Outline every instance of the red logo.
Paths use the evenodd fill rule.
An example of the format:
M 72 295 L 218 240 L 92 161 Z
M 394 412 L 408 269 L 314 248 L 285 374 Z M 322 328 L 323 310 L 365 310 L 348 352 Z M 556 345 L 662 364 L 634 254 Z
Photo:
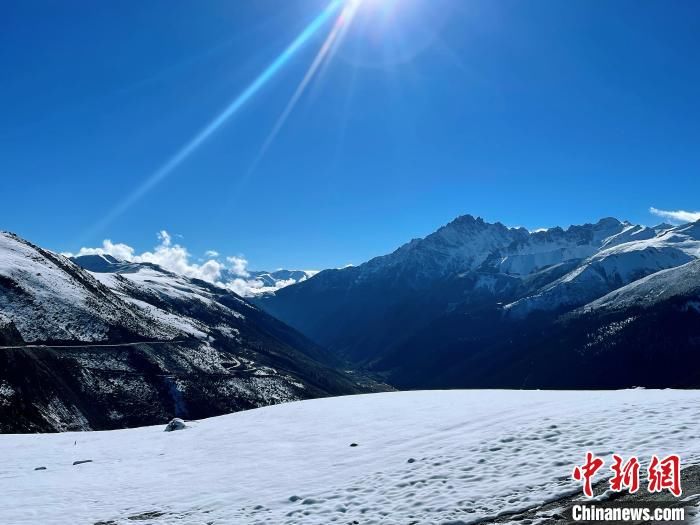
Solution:
M 623 458 L 614 453 L 613 457 L 614 463 L 611 467 L 615 475 L 610 480 L 610 489 L 616 492 L 620 492 L 626 487 L 631 494 L 637 492 L 639 488 L 639 475 L 640 465 L 636 457 L 630 458 L 627 462 L 623 464 Z
M 649 492 L 660 492 L 667 488 L 675 497 L 680 497 L 682 493 L 680 482 L 680 457 L 677 455 L 671 455 L 661 460 L 655 455 L 653 455 L 648 469 L 649 488 Z
M 595 457 L 591 452 L 587 452 L 585 465 L 580 466 L 576 466 L 573 472 L 573 478 L 578 481 L 583 481 L 584 486 L 583 491 L 586 496 L 591 497 L 593 496 L 592 487 L 592 479 L 595 474 L 604 464 L 603 460 Z
M 662 459 L 653 454 L 648 469 L 648 492 L 652 493 L 667 490 L 676 497 L 680 497 L 682 493 L 680 474 L 680 455 L 670 455 Z M 637 492 L 640 487 L 640 464 L 637 458 L 633 456 L 626 461 L 619 455 L 613 453 L 613 463 L 610 468 L 614 475 L 609 479 L 610 490 L 620 492 L 626 489 L 631 493 Z M 592 485 L 594 476 L 604 465 L 604 460 L 596 457 L 593 453 L 587 451 L 585 463 L 574 468 L 572 476 L 574 480 L 582 482 L 583 486 L 583 493 L 588 497 L 593 497 Z

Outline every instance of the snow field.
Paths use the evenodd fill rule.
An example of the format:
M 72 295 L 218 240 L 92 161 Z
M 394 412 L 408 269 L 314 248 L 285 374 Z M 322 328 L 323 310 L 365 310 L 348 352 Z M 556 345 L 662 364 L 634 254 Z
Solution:
M 499 391 L 476 390 L 387 393 L 296 402 L 189 423 L 189 429 L 165 434 L 163 426 L 105 432 L 0 436 L 0 515 L 7 524 L 37 523 L 58 524 L 133 523 L 136 518 L 146 523 L 219 524 L 350 524 L 459 524 L 534 506 L 581 489 L 569 478 L 574 465 L 581 462 L 587 449 L 607 458 L 606 470 L 612 453 L 639 456 L 644 468 L 649 455 L 681 454 L 685 466 L 700 459 L 700 392 L 633 390 L 609 392 Z M 89 459 L 93 462 L 73 466 L 74 461 Z

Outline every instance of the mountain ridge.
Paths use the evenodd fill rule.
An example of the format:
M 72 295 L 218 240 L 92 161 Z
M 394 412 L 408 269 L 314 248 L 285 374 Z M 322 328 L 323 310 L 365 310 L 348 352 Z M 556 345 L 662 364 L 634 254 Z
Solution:
M 169 272 L 154 264 L 124 262 L 108 256 L 90 256 L 82 262 L 101 265 L 102 271 L 91 273 L 64 256 L 43 249 L 13 234 L 0 233 L 0 358 L 0 432 L 11 432 L 102 429 L 158 423 L 173 417 L 200 418 L 292 400 L 381 390 L 388 387 L 349 369 L 343 361 L 231 291 L 213 284 Z
M 324 271 L 305 282 L 280 290 L 273 296 L 259 298 L 254 302 L 321 344 L 351 360 L 383 372 L 401 388 L 473 386 L 479 379 L 464 373 L 464 380 L 430 381 L 428 371 L 433 361 L 444 367 L 458 367 L 469 361 L 474 368 L 496 366 L 497 355 L 504 356 L 511 340 L 527 347 L 537 341 L 544 346 L 553 346 L 552 338 L 562 337 L 560 318 L 586 305 L 645 277 L 688 264 L 700 258 L 700 223 L 647 227 L 608 217 L 593 223 L 533 232 L 463 215 L 423 238 L 410 241 L 388 255 L 377 257 L 350 269 Z M 602 312 L 585 314 L 587 326 L 594 332 L 607 322 Z M 516 370 L 507 381 L 510 386 L 520 385 Z M 490 386 L 502 386 L 495 371 Z M 442 357 L 436 357 L 437 348 L 445 348 Z M 577 346 L 577 341 L 568 340 L 571 347 Z M 492 356 L 482 349 L 493 348 Z M 407 369 L 410 361 L 415 371 Z

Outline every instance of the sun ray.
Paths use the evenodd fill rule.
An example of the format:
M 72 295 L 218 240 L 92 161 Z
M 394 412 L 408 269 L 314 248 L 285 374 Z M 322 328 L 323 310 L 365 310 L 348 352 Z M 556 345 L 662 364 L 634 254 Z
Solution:
M 152 189 L 166 178 L 223 125 L 265 85 L 339 10 L 349 5 L 343 0 L 332 0 L 328 6 L 298 35 L 286 49 L 265 68 L 259 76 L 220 113 L 168 160 L 125 198 L 113 208 L 86 233 L 85 237 L 89 237 L 102 230 L 131 207 Z
M 337 19 L 331 31 L 321 47 L 318 53 L 270 132 L 267 136 L 246 174 L 239 181 L 239 186 L 243 184 L 255 171 L 297 104 L 304 92 L 319 70 L 323 69 L 328 63 L 347 30 L 359 5 L 359 1 L 355 0 L 347 3 Z

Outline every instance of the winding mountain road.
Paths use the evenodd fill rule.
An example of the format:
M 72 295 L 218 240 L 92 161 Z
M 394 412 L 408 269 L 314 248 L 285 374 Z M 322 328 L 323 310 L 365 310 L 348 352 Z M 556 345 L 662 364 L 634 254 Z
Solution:
M 0 350 L 15 349 L 42 348 L 58 349 L 59 348 L 83 348 L 106 347 L 125 347 L 146 344 L 152 345 L 184 343 L 188 340 L 170 340 L 168 341 L 141 341 L 125 343 L 101 344 L 88 343 L 84 344 L 55 345 L 41 344 L 31 344 L 8 346 L 0 346 Z

